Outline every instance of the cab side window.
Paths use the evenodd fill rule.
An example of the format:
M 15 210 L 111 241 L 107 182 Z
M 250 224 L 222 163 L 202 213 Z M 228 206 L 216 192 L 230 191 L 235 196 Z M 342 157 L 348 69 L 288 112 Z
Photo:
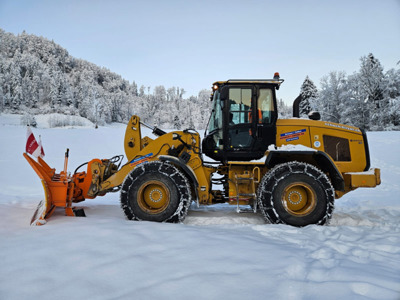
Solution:
M 230 115 L 229 125 L 244 124 L 251 122 L 249 118 L 249 112 L 251 112 L 251 104 L 252 88 L 230 88 L 229 91 Z
M 274 111 L 273 98 L 273 94 L 271 89 L 260 89 L 259 91 L 259 95 L 257 101 L 257 111 L 258 123 L 262 123 L 269 124 L 272 122 L 272 114 Z

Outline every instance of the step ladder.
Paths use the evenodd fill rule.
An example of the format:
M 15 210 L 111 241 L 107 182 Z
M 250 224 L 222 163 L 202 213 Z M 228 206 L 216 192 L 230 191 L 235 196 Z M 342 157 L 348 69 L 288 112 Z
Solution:
M 260 167 L 254 167 L 251 173 L 247 171 L 241 174 L 235 174 L 236 199 L 237 201 L 237 210 L 236 208 L 237 213 L 246 213 L 250 212 L 257 213 L 257 201 L 256 190 L 255 186 L 260 182 Z M 240 209 L 240 201 L 250 201 L 251 197 L 253 201 L 252 205 L 252 209 Z M 239 185 L 246 185 L 250 187 L 250 193 L 239 193 Z

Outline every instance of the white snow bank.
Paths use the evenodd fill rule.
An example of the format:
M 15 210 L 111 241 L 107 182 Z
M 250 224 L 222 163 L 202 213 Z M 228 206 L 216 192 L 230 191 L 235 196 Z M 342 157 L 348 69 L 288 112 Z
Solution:
M 47 224 L 41 227 L 30 227 L 29 222 L 35 208 L 43 196 L 40 180 L 21 155 L 25 146 L 26 130 L 23 126 L 0 126 L 0 260 L 0 299 L 212 299 L 400 299 L 400 155 L 400 132 L 374 132 L 368 134 L 373 167 L 382 168 L 382 185 L 373 189 L 359 189 L 338 200 L 330 226 L 308 226 L 304 228 L 265 224 L 261 215 L 235 213 L 236 206 L 222 205 L 193 207 L 183 224 L 162 224 L 146 222 L 135 222 L 126 220 L 119 205 L 119 195 L 115 193 L 80 203 L 85 208 L 86 218 L 65 217 L 62 210 L 57 210 Z M 66 147 L 70 148 L 69 170 L 73 171 L 78 165 L 95 157 L 104 158 L 123 153 L 124 128 L 101 127 L 72 129 L 33 129 L 35 135 L 41 134 L 47 162 L 58 170 L 63 169 L 63 157 Z M 5 122 L 1 114 L 0 125 Z
M 37 127 L 42 128 L 68 127 L 88 127 L 92 128 L 96 126 L 92 122 L 85 118 L 78 116 L 72 116 L 55 113 L 50 114 L 44 114 L 34 115 L 37 123 Z
M 87 127 L 92 128 L 96 125 L 87 119 L 79 116 L 75 116 L 65 115 L 57 113 L 50 114 L 27 115 L 9 114 L 0 114 L 0 126 L 18 126 L 25 125 L 29 119 L 30 121 L 34 119 L 36 122 L 36 127 L 44 129 L 45 128 L 51 128 L 62 127 L 66 128 L 83 127 Z

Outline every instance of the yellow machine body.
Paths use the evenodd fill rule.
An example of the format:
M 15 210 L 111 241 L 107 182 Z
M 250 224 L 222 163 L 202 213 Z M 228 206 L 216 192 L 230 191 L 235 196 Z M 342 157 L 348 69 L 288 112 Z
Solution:
M 147 162 L 160 160 L 160 158 L 168 158 L 172 162 L 177 159 L 169 154 L 170 149 L 179 149 L 183 143 L 174 137 L 177 133 L 184 142 L 191 146 L 192 150 L 184 149 L 191 158 L 185 163 L 197 184 L 196 198 L 199 204 L 211 204 L 221 202 L 226 202 L 236 205 L 247 205 L 256 206 L 256 194 L 261 178 L 269 171 L 264 161 L 272 151 L 266 151 L 265 157 L 255 162 L 229 161 L 226 166 L 213 167 L 205 165 L 202 157 L 199 153 L 200 138 L 197 133 L 178 131 L 167 133 L 154 140 L 148 137 L 141 137 L 140 118 L 136 116 L 132 116 L 127 126 L 124 143 L 125 152 L 128 161 L 119 169 L 107 167 L 108 160 L 94 159 L 88 163 L 86 172 L 75 173 L 72 177 L 63 171 L 58 174 L 40 158 L 36 161 L 24 152 L 25 157 L 42 180 L 45 193 L 45 200 L 41 202 L 31 224 L 40 225 L 50 217 L 56 207 L 63 207 L 66 211 L 66 215 L 76 215 L 71 204 L 104 195 L 120 186 L 128 175 L 136 166 Z M 380 184 L 380 169 L 373 169 L 365 171 L 367 160 L 365 152 L 365 143 L 362 132 L 356 127 L 321 121 L 314 121 L 303 119 L 278 120 L 277 127 L 276 146 L 278 150 L 286 147 L 289 161 L 303 159 L 296 150 L 296 145 L 302 145 L 301 150 L 308 150 L 322 151 L 328 154 L 343 178 L 345 185 L 342 191 L 335 190 L 335 197 L 338 198 L 350 191 L 360 187 L 374 187 Z M 222 197 L 219 190 L 213 191 L 211 179 L 214 172 L 228 176 L 229 180 L 228 197 Z M 307 163 L 316 164 L 311 157 L 307 157 Z

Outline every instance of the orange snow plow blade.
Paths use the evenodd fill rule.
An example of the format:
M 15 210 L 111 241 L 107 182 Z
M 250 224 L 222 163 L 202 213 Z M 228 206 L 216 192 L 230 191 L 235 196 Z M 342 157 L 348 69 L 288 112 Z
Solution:
M 84 216 L 83 210 L 75 210 L 72 206 L 72 199 L 74 187 L 74 183 L 71 176 L 67 175 L 67 170 L 66 170 L 68 158 L 68 148 L 65 157 L 64 171 L 57 174 L 54 169 L 50 168 L 42 158 L 38 157 L 36 162 L 32 157 L 25 153 L 22 154 L 35 171 L 41 180 L 44 189 L 45 199 L 40 202 L 31 220 L 31 226 L 44 225 L 49 217 L 52 215 L 56 207 L 64 207 L 67 216 Z

